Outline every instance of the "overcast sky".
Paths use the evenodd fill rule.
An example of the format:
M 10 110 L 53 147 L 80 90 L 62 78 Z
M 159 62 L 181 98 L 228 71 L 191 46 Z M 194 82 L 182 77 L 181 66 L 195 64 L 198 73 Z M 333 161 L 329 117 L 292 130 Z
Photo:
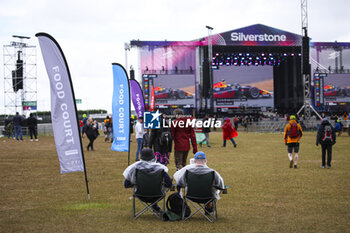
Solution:
M 125 63 L 124 43 L 134 39 L 147 40 L 191 40 L 207 36 L 206 24 L 214 27 L 213 34 L 219 33 L 259 23 L 298 34 L 301 34 L 301 17 L 300 0 L 253 0 L 247 1 L 225 0 L 218 1 L 206 0 L 179 0 L 175 1 L 155 0 L 133 0 L 129 1 L 111 0 L 29 0 L 1 0 L 0 15 L 0 46 L 7 45 L 13 40 L 12 35 L 22 35 L 31 37 L 28 43 L 37 46 L 38 111 L 50 110 L 50 102 L 49 83 L 37 39 L 34 35 L 38 32 L 45 32 L 51 35 L 57 40 L 66 56 L 73 80 L 76 98 L 82 99 L 83 104 L 78 105 L 78 109 L 97 108 L 105 109 L 111 112 L 112 94 L 112 62 Z M 327 41 L 350 42 L 350 32 L 348 28 L 350 21 L 350 0 L 308 0 L 309 35 L 313 41 Z M 0 113 L 4 113 L 4 77 L 3 53 L 0 57 L 1 64 Z M 135 61 L 134 55 L 130 54 L 129 66 Z

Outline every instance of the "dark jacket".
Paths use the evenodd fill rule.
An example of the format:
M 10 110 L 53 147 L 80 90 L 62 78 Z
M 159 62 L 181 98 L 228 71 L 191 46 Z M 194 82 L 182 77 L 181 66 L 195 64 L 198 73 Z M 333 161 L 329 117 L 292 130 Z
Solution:
M 15 115 L 13 118 L 14 127 L 15 126 L 21 126 L 22 124 L 22 120 L 23 120 L 22 116 L 18 115 Z
M 27 119 L 27 124 L 29 128 L 29 129 L 33 129 L 37 128 L 37 119 L 34 117 L 32 116 Z
M 193 128 L 189 126 L 190 127 L 179 127 L 179 124 L 177 123 L 175 128 L 174 125 L 176 124 L 172 124 L 171 131 L 172 129 L 172 137 L 174 141 L 174 150 L 179 151 L 189 151 L 190 149 L 190 138 L 193 149 L 193 153 L 197 153 L 197 146 L 195 133 Z M 187 119 L 190 120 L 190 118 L 184 117 L 175 120 L 175 122 L 184 121 L 183 125 L 186 126 Z
M 151 130 L 149 146 L 151 149 L 153 146 L 153 151 L 156 152 L 158 152 L 162 154 L 171 152 L 172 150 L 172 142 L 171 137 L 168 146 L 166 145 L 160 145 L 161 136 L 163 132 L 167 132 L 171 133 L 169 129 L 163 128 L 159 129 L 153 129 Z
M 332 145 L 336 143 L 336 134 L 335 130 L 329 122 L 330 121 L 322 121 L 322 122 L 317 133 L 316 141 L 316 145 L 318 145 L 318 143 L 323 144 L 332 144 Z M 324 137 L 324 130 L 326 125 L 329 125 L 330 126 L 332 130 L 332 134 L 333 142 L 328 142 L 330 143 L 324 142 L 322 140 L 323 135 Z
M 211 126 L 207 127 L 204 127 L 203 125 L 202 129 L 202 132 L 205 133 L 210 133 L 211 132 L 210 127 Z M 204 121 L 203 119 L 203 123 L 204 125 L 204 122 L 210 121 L 208 120 L 210 119 L 205 119 Z
M 85 133 L 89 139 L 96 139 L 98 135 L 98 130 L 97 126 L 96 126 L 93 124 L 89 124 L 87 123 L 83 128 L 83 133 Z

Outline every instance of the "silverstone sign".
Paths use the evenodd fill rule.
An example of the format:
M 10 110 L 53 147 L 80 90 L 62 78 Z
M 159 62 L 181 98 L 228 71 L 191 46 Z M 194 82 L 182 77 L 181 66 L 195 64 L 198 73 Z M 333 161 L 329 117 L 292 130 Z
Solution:
M 265 34 L 267 33 L 261 34 L 245 34 L 242 32 L 235 32 L 231 33 L 231 40 L 234 41 L 286 41 L 287 37 L 287 36 L 283 34 L 281 35 Z
M 246 27 L 237 29 L 219 34 L 213 35 L 213 45 L 223 45 L 246 46 L 301 46 L 302 36 L 300 35 L 285 31 L 275 28 L 260 24 L 256 24 Z

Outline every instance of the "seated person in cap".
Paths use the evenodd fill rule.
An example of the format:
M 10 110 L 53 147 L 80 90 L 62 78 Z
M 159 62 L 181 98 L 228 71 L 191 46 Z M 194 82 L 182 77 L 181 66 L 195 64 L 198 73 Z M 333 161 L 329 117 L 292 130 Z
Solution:
M 193 173 L 198 174 L 206 174 L 210 172 L 214 171 L 215 176 L 214 177 L 213 188 L 212 188 L 214 196 L 218 201 L 220 198 L 219 194 L 220 192 L 221 191 L 216 188 L 224 189 L 224 182 L 222 178 L 219 173 L 212 169 L 207 166 L 206 163 L 207 162 L 205 153 L 201 151 L 200 151 L 195 154 L 194 159 L 194 163 L 186 166 L 176 172 L 173 177 L 176 181 L 177 186 L 179 186 L 186 187 L 186 183 L 185 176 L 187 170 Z M 211 212 L 211 206 L 207 206 L 206 208 Z
M 124 187 L 127 188 L 132 188 L 135 183 L 135 169 L 142 170 L 147 173 L 154 173 L 159 171 L 160 170 L 164 170 L 164 179 L 165 187 L 171 188 L 172 184 L 172 180 L 169 176 L 167 172 L 168 172 L 168 168 L 160 163 L 156 163 L 156 159 L 152 150 L 148 148 L 144 148 L 141 152 L 141 160 L 136 162 L 133 164 L 127 167 L 123 173 L 124 178 L 125 176 Z M 147 202 L 152 202 L 157 201 L 153 199 L 155 198 L 140 198 L 142 201 Z M 152 207 L 156 212 L 160 212 L 161 210 L 160 208 L 157 204 L 152 206 Z

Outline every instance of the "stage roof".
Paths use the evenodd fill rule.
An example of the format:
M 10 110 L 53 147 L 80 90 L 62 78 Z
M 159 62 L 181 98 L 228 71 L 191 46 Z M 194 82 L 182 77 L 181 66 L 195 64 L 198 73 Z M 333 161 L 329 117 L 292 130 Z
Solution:
M 212 35 L 212 42 L 213 46 L 301 46 L 302 40 L 302 36 L 298 34 L 293 33 L 261 24 L 256 24 Z M 141 47 L 145 46 L 154 47 L 166 47 L 170 46 L 179 47 L 193 47 L 208 46 L 208 37 L 203 37 L 203 38 L 190 41 L 146 41 L 134 40 L 130 41 L 130 46 Z M 345 49 L 350 48 L 350 42 L 310 42 L 310 47 L 321 47 L 324 49 L 328 48 L 341 47 Z

